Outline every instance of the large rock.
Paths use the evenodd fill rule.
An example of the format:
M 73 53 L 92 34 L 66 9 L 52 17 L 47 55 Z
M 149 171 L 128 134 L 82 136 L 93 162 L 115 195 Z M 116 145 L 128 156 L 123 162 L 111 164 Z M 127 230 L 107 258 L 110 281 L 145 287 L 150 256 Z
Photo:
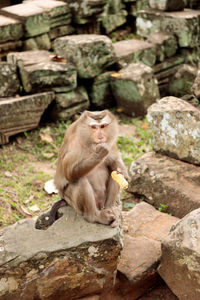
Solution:
M 75 35 L 59 38 L 54 41 L 54 48 L 56 53 L 64 57 L 75 65 L 80 78 L 92 78 L 98 75 L 109 66 L 113 64 L 116 60 L 113 47 L 111 40 L 107 37 L 102 35 L 90 35 L 84 34 L 82 35 Z
M 159 280 L 156 272 L 161 258 L 161 241 L 169 235 L 170 228 L 179 220 L 176 218 L 160 212 L 150 205 L 144 202 L 141 202 L 128 212 L 123 212 L 124 243 L 124 247 L 122 251 L 118 266 L 117 279 L 116 284 L 113 289 L 105 295 L 104 293 L 100 299 L 128 299 L 135 300 L 151 287 Z
M 0 97 L 9 97 L 15 95 L 16 93 L 19 89 L 20 85 L 17 75 L 17 70 L 16 65 L 7 63 L 8 62 L 0 62 Z
M 18 53 L 10 53 L 7 58 L 8 62 L 15 63 L 19 68 L 23 86 L 25 91 L 29 93 L 32 92 L 44 90 L 53 90 L 59 92 L 67 92 L 72 90 L 76 88 L 77 84 L 77 75 L 75 67 L 71 64 L 67 62 L 60 62 L 53 54 L 49 52 L 44 50 L 39 51 L 26 51 Z
M 26 131 L 34 128 L 38 126 L 41 117 L 44 111 L 54 98 L 54 93 L 52 92 L 43 93 L 37 94 L 21 97 L 10 98 L 4 99 L 0 99 L 0 114 L 1 118 L 0 127 L 0 144 L 9 143 L 9 137 L 20 132 Z
M 156 9 L 164 11 L 180 11 L 184 9 L 185 5 L 184 0 L 178 0 L 174 1 L 170 0 L 149 0 L 149 4 L 152 9 Z
M 195 10 L 185 9 L 184 11 L 178 12 L 163 12 L 156 10 L 148 9 L 150 10 L 145 10 L 138 12 L 138 16 L 136 20 L 137 32 L 140 36 L 148 37 L 152 33 L 156 33 L 161 31 L 176 35 L 178 39 L 179 47 L 187 47 L 192 48 L 199 47 L 199 32 L 200 30 L 198 24 L 199 24 L 200 10 Z
M 117 42 L 113 44 L 115 51 L 116 56 L 118 61 L 121 65 L 135 62 L 141 62 L 151 67 L 155 64 L 156 60 L 156 48 L 151 44 L 147 42 L 140 40 L 136 40 L 133 39 L 129 40 L 125 40 Z
M 71 117 L 77 113 L 84 111 L 84 110 L 89 108 L 90 104 L 88 96 L 86 89 L 82 86 L 79 86 L 74 90 L 67 93 L 56 93 L 55 96 L 55 105 L 52 105 L 51 110 L 49 113 L 52 118 L 55 119 L 65 119 L 65 120 Z
M 90 90 L 89 94 L 91 103 L 94 107 L 99 109 L 103 109 L 111 107 L 115 105 L 115 101 L 112 93 L 111 86 L 111 74 L 114 72 L 110 71 L 101 74 L 95 78 Z
M 200 288 L 199 290 L 200 282 L 200 222 L 199 224 L 200 216 L 200 208 L 192 212 L 186 216 L 181 220 L 174 226 L 172 228 L 168 237 L 163 241 L 162 246 L 162 256 L 161 265 L 159 269 L 159 273 L 164 280 L 172 291 L 177 295 L 178 299 L 185 300 L 192 299 L 196 300 L 200 299 Z
M 51 43 L 49 35 L 46 33 L 39 36 L 29 38 L 24 41 L 23 48 L 24 51 L 35 50 L 47 50 L 51 49 Z
M 191 94 L 191 88 L 194 81 L 197 75 L 197 68 L 191 65 L 183 64 L 177 71 L 170 79 L 169 84 L 169 94 L 177 97 L 181 97 L 187 94 Z
M 19 4 L 2 8 L 1 10 L 1 14 L 18 19 L 19 21 L 23 22 L 24 26 L 24 32 L 25 30 L 24 36 L 26 37 L 30 37 L 39 35 L 48 32 L 50 28 L 50 25 L 48 13 L 45 9 L 36 6 L 32 3 L 21 3 L 23 4 Z
M 112 287 L 115 277 L 118 259 L 122 247 L 121 240 L 121 235 L 119 227 L 113 228 L 98 224 L 92 224 L 85 221 L 82 217 L 77 215 L 73 209 L 69 207 L 65 207 L 63 211 L 63 217 L 46 230 L 39 230 L 35 229 L 35 223 L 33 219 L 22 220 L 11 226 L 4 228 L 1 232 L 0 263 L 0 295 L 1 300 L 13 299 L 28 300 L 40 299 L 53 300 L 70 300 L 79 298 L 87 295 L 100 293 L 101 291 Z
M 17 40 L 21 38 L 22 38 L 23 34 L 24 34 L 23 25 L 20 21 L 14 18 L 12 18 L 0 15 L 0 43 L 1 43 L 9 41 Z
M 147 153 L 131 164 L 130 171 L 131 179 L 129 191 L 145 197 L 146 201 L 162 211 L 165 211 L 177 217 L 181 218 L 191 211 L 200 207 L 200 189 L 199 185 L 200 171 L 200 167 L 174 159 L 160 154 L 152 153 Z
M 155 45 L 156 51 L 156 56 L 157 60 L 161 62 L 165 60 L 165 58 L 171 57 L 174 56 L 178 48 L 177 40 L 176 37 L 170 34 L 163 33 L 161 32 L 160 32 L 149 35 L 147 41 L 152 44 Z
M 149 107 L 148 111 L 147 118 L 154 133 L 152 142 L 154 150 L 164 153 L 168 155 L 191 163 L 200 164 L 200 144 L 199 140 L 200 132 L 200 110 L 191 105 L 185 101 L 181 99 L 174 97 L 165 97 L 160 100 L 156 103 Z
M 158 99 L 159 99 L 159 92 L 158 88 L 157 81 L 154 76 L 151 68 L 141 63 L 133 63 L 120 70 L 120 72 L 111 74 L 112 80 L 111 84 L 113 93 L 118 105 L 121 106 L 124 112 L 132 116 L 145 115 L 148 107 Z

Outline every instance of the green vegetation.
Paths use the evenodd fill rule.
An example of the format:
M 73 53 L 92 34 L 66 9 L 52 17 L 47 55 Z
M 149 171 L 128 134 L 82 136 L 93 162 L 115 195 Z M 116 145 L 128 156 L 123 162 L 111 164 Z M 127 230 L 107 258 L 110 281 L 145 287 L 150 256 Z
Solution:
M 51 203 L 59 199 L 59 195 L 48 195 L 44 190 L 44 185 L 47 180 L 52 179 L 56 166 L 59 149 L 63 139 L 65 131 L 71 122 L 60 121 L 52 124 L 46 124 L 41 128 L 20 134 L 13 138 L 8 145 L 0 146 L 0 226 L 8 225 L 26 217 L 35 217 L 50 207 Z M 125 162 L 128 168 L 131 162 L 148 151 L 151 151 L 151 132 L 148 127 L 148 124 L 146 120 L 135 119 L 124 117 L 119 113 L 120 125 L 120 132 L 123 131 L 118 140 L 118 145 Z M 130 194 L 126 193 L 123 200 L 123 208 L 127 210 L 135 206 L 130 198 Z M 130 134 L 123 133 L 124 128 L 129 130 Z

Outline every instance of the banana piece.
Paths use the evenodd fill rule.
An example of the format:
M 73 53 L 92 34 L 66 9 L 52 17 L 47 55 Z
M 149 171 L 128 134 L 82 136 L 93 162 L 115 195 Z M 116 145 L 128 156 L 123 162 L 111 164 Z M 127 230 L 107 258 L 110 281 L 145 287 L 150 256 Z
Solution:
M 116 171 L 113 171 L 111 174 L 111 176 L 113 179 L 114 180 L 119 184 L 122 189 L 127 189 L 128 187 L 128 183 L 127 181 L 122 174 Z

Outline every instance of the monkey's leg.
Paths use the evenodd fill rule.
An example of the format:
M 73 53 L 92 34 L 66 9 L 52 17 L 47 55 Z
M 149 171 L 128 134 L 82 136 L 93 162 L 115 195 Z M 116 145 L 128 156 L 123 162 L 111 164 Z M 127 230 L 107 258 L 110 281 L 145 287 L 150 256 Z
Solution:
M 108 209 L 102 210 L 98 210 L 97 206 L 96 205 L 95 197 L 93 189 L 87 178 L 84 177 L 79 179 L 76 183 L 70 183 L 65 192 L 65 195 L 68 200 L 70 197 L 70 203 L 69 203 L 77 212 L 79 214 L 83 215 L 83 216 L 87 221 L 92 223 L 96 222 L 107 225 L 111 224 L 116 218 L 112 211 Z
M 120 189 L 119 185 L 110 177 L 108 184 L 107 191 L 107 196 L 105 206 L 105 208 L 113 208 L 111 207 L 115 206 L 119 193 Z

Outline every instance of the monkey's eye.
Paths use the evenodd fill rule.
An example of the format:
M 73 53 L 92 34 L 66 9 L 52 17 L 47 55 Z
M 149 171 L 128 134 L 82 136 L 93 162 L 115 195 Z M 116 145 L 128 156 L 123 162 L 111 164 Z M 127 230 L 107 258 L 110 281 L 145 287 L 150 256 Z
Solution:
M 97 129 L 98 127 L 99 126 L 94 124 L 90 126 L 92 129 Z
M 108 126 L 108 123 L 103 123 L 101 126 L 101 128 L 106 128 L 104 127 Z

